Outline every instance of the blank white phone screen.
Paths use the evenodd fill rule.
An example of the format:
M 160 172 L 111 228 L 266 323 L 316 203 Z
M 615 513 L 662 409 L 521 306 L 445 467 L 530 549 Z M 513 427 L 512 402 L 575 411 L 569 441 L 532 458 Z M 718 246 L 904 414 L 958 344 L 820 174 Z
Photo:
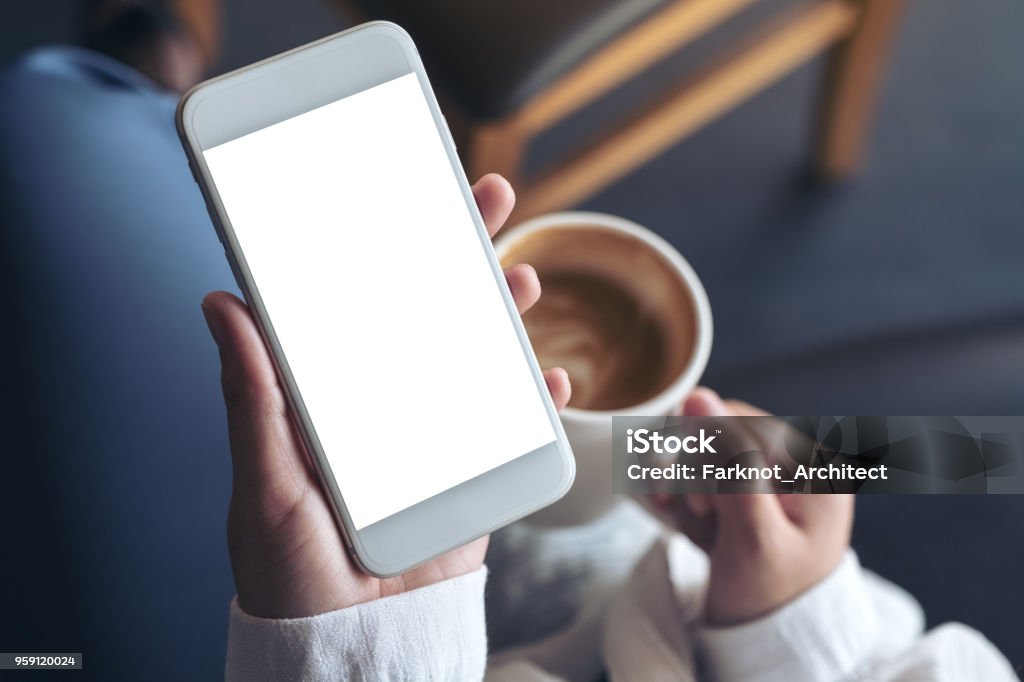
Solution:
M 204 157 L 285 358 L 356 529 L 363 528 L 554 441 L 555 433 L 533 374 L 416 75 L 409 74 L 204 151 Z

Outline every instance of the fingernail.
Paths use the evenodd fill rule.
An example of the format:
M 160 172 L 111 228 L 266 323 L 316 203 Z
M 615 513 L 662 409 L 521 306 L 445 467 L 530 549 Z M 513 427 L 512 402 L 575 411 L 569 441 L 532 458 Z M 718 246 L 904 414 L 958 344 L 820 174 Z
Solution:
M 221 346 L 221 342 L 223 335 L 222 324 L 219 316 L 216 311 L 209 307 L 204 299 L 201 305 L 202 312 L 212 336 L 219 348 Z
M 727 414 L 727 409 L 724 403 L 715 391 L 704 387 L 697 387 L 687 398 L 683 405 L 683 413 L 687 416 L 723 416 Z

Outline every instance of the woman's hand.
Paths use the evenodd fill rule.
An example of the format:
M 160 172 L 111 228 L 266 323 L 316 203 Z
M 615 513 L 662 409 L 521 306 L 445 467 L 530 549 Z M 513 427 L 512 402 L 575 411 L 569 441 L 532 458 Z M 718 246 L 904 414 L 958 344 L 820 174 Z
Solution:
M 252 615 L 265 618 L 293 618 L 320 614 L 410 590 L 477 570 L 482 564 L 488 540 L 484 537 L 395 578 L 378 579 L 361 572 L 350 560 L 316 476 L 293 427 L 270 358 L 244 303 L 231 294 L 216 291 L 205 298 L 202 308 L 220 352 L 233 466 L 233 487 L 228 516 L 228 543 L 240 608 Z M 493 236 L 507 219 L 514 205 L 514 190 L 501 176 L 487 175 L 474 186 L 474 194 L 489 233 Z M 532 306 L 540 296 L 540 286 L 534 269 L 520 264 L 504 272 L 520 313 Z M 559 410 L 568 402 L 570 390 L 567 374 L 559 368 L 544 372 L 548 387 Z
M 727 626 L 758 618 L 784 605 L 818 583 L 839 565 L 849 544 L 854 506 L 851 494 L 724 494 L 658 495 L 653 499 L 654 506 L 709 555 L 711 568 L 706 604 L 706 620 L 712 626 Z M 765 412 L 739 401 L 723 401 L 712 391 L 700 387 L 684 402 L 683 413 L 688 416 L 766 416 Z

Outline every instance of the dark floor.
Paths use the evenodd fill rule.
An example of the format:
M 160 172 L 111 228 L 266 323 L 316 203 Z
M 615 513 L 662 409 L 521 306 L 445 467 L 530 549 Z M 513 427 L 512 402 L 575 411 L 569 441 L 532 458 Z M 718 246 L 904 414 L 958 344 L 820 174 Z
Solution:
M 1021 414 L 1024 410 L 1024 86 L 1024 43 L 1020 39 L 1024 4 L 998 0 L 920 0 L 913 4 L 893 59 L 865 167 L 852 183 L 827 190 L 810 186 L 802 179 L 817 65 L 805 69 L 586 203 L 585 208 L 624 215 L 661 233 L 686 255 L 706 283 L 716 319 L 715 347 L 706 382 L 782 414 Z M 1024 498 L 880 498 L 861 499 L 855 542 L 865 564 L 907 587 L 921 599 L 932 623 L 958 619 L 983 630 L 1017 665 L 1024 664 Z M 344 19 L 315 1 L 228 0 L 226 69 L 336 30 Z M 64 38 L 69 1 L 20 2 L 36 20 L 16 25 L 4 18 L 11 4 L 0 10 L 0 62 L 32 43 Z

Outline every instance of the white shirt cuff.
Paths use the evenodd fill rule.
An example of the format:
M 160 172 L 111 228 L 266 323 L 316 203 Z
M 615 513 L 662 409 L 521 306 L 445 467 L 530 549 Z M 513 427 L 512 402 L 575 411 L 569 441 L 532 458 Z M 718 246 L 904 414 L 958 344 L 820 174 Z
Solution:
M 736 626 L 722 628 L 702 627 L 698 629 L 698 642 L 703 663 L 712 679 L 767 682 L 779 680 L 833 680 L 846 678 L 868 663 L 870 656 L 877 646 L 878 625 L 872 599 L 855 554 L 849 551 L 838 567 L 822 581 L 796 599 L 763 618 Z
M 484 566 L 478 571 L 419 589 L 313 617 L 277 620 L 257 618 L 242 611 L 235 598 L 231 605 L 226 667 L 226 680 L 309 680 L 332 679 L 358 680 L 483 679 L 486 660 L 486 638 L 483 594 L 487 571 Z

